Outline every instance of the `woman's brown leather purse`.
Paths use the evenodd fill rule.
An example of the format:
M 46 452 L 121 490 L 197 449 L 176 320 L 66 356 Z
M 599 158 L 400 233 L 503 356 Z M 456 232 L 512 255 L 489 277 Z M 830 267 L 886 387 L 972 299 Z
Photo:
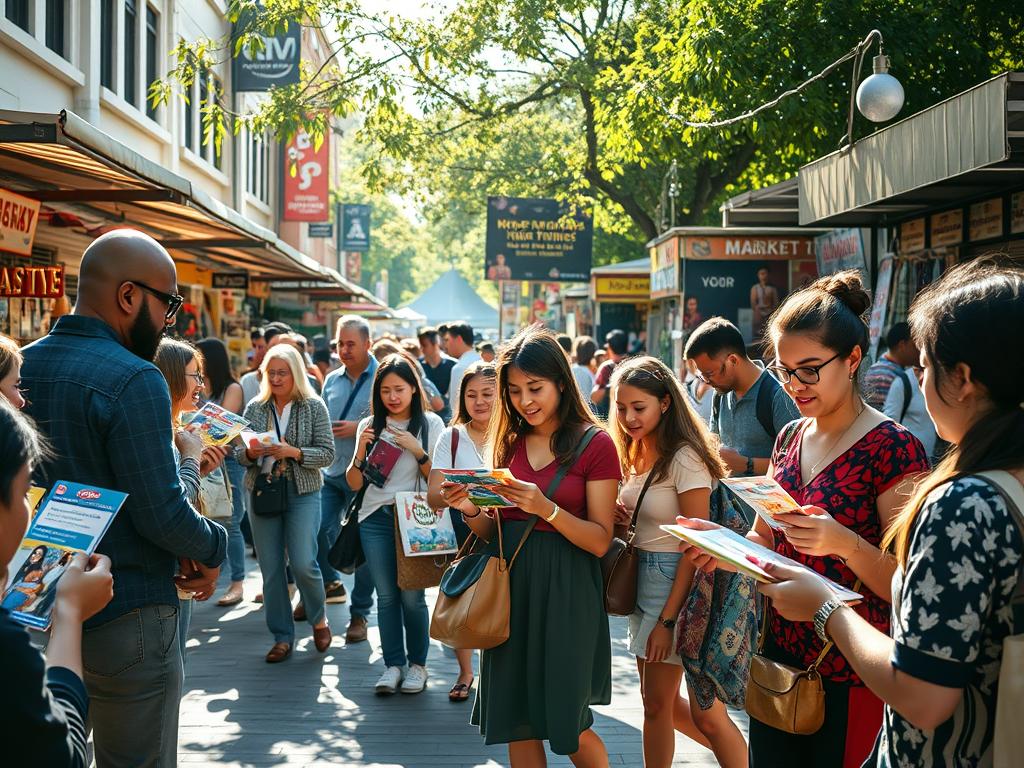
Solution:
M 601 563 L 604 591 L 604 600 L 606 612 L 611 615 L 628 616 L 635 611 L 637 598 L 639 557 L 633 543 L 640 508 L 645 495 L 652 482 L 655 472 L 652 468 L 639 494 L 629 526 L 620 538 L 618 529 L 606 553 L 601 559 Z

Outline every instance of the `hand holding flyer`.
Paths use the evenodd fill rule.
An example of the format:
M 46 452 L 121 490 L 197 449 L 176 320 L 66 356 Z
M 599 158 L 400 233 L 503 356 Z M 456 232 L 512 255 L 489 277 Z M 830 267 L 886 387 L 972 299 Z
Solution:
M 236 414 L 221 407 L 209 401 L 198 411 L 183 414 L 180 420 L 184 428 L 199 435 L 205 446 L 222 446 L 226 445 L 236 438 L 250 423 Z
M 442 470 L 445 481 L 466 486 L 469 500 L 479 508 L 488 508 L 513 507 L 516 506 L 502 495 L 498 489 L 515 478 L 507 469 L 501 468 L 492 470 L 482 468 L 476 469 Z
M 259 433 L 244 429 L 240 433 L 240 437 L 247 448 L 253 449 L 270 447 L 281 444 L 275 432 L 272 431 Z
M 774 518 L 778 515 L 788 513 L 804 514 L 802 508 L 779 483 L 769 477 L 762 476 L 756 477 L 725 478 L 721 482 L 754 510 L 759 517 L 770 527 L 775 530 L 784 530 L 786 526 Z

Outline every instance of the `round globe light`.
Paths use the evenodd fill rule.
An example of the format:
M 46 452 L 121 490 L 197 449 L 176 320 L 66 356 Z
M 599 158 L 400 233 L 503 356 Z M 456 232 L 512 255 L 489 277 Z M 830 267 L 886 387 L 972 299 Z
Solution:
M 873 57 L 873 74 L 864 80 L 857 89 L 856 102 L 859 111 L 868 119 L 877 123 L 889 121 L 898 114 L 904 103 L 904 89 L 897 79 L 888 73 L 889 57 L 883 54 Z

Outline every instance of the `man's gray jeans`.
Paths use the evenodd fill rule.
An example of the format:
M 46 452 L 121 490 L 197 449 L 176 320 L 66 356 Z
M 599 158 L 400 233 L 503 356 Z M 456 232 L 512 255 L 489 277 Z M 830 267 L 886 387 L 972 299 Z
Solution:
M 86 686 L 90 697 L 89 720 L 93 735 L 97 768 L 172 768 L 176 765 L 179 707 L 183 684 L 183 664 L 177 636 L 178 624 L 178 606 L 158 604 L 135 609 L 111 621 L 83 632 L 83 660 Z

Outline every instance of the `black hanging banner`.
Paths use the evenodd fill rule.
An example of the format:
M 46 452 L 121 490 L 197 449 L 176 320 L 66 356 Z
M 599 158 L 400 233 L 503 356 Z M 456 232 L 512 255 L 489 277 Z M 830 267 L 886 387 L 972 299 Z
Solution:
M 267 91 L 272 86 L 280 86 L 298 84 L 300 77 L 301 43 L 301 25 L 297 22 L 291 22 L 286 31 L 274 36 L 263 36 L 263 50 L 252 54 L 245 45 L 233 61 L 233 87 L 236 92 L 248 92 Z M 239 31 L 245 28 L 249 19 L 244 13 L 234 26 L 232 38 L 233 45 Z
M 592 261 L 593 225 L 592 212 L 567 205 L 551 199 L 488 197 L 485 261 L 485 278 L 494 281 L 513 280 L 573 282 L 589 282 Z

